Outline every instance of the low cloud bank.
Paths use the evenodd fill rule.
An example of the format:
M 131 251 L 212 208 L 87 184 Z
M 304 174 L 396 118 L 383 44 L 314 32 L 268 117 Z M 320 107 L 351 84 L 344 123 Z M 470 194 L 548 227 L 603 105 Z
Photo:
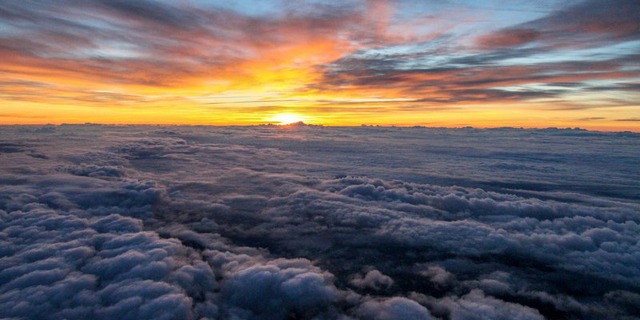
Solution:
M 1 127 L 2 144 L 12 148 L 0 156 L 0 318 L 190 319 L 554 319 L 634 318 L 640 303 L 640 204 L 634 196 L 640 189 L 631 183 L 640 173 L 630 162 L 640 151 L 632 146 L 637 136 L 587 132 L 477 130 L 472 152 L 464 129 L 368 128 L 245 128 L 62 126 L 42 130 L 36 127 Z M 603 164 L 595 158 L 575 164 L 563 148 L 539 151 L 548 138 L 572 151 L 589 152 L 589 146 L 616 142 L 617 154 L 605 156 L 610 163 L 599 172 L 578 175 Z M 498 138 L 515 147 L 508 154 L 489 142 Z

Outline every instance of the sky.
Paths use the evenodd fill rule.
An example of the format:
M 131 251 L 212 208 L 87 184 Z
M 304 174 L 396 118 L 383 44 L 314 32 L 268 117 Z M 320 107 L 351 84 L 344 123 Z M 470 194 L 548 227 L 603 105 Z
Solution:
M 282 126 L 158 126 L 50 125 L 42 126 L 0 126 L 0 319 L 231 319 L 450 320 L 637 319 L 640 303 L 640 181 L 638 133 L 559 129 Z
M 577 127 L 609 131 L 640 130 L 640 2 L 633 0 L 602 1 L 598 0 L 538 1 L 445 0 L 263 1 L 163 1 L 87 0 L 35 1 L 7 0 L 0 7 L 0 124 L 117 123 L 242 125 L 298 121 L 328 125 L 472 126 L 481 127 Z

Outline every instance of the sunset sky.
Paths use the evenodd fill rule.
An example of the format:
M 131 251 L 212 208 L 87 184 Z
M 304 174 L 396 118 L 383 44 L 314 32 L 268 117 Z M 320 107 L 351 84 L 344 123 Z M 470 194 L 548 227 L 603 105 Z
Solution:
M 579 127 L 598 130 L 640 130 L 640 2 L 636 0 L 601 1 L 555 0 L 525 1 L 458 0 L 338 1 L 248 1 L 171 1 L 85 0 L 36 1 L 8 0 L 0 4 L 0 124 L 94 123 L 193 124 L 232 125 L 276 123 L 299 119 L 307 123 L 330 125 L 398 125 L 503 127 Z

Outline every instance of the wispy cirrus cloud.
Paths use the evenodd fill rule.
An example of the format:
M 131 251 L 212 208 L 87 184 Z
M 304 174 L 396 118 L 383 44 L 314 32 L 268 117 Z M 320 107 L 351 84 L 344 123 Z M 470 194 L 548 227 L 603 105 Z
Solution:
M 12 104 L 28 102 L 39 105 L 37 113 L 48 105 L 72 105 L 88 114 L 92 107 L 130 105 L 138 110 L 180 113 L 173 105 L 179 95 L 190 113 L 202 115 L 211 109 L 210 102 L 232 92 L 247 96 L 268 95 L 270 100 L 290 100 L 284 104 L 271 104 L 271 113 L 279 110 L 313 108 L 330 100 L 370 101 L 363 108 L 378 105 L 377 113 L 385 113 L 384 101 L 403 99 L 425 108 L 415 116 L 424 116 L 438 104 L 449 104 L 452 109 L 473 104 L 491 106 L 507 103 L 517 110 L 535 105 L 536 110 L 551 110 L 549 100 L 578 107 L 582 100 L 600 101 L 604 107 L 629 105 L 638 99 L 633 84 L 638 81 L 638 17 L 637 2 L 624 0 L 613 7 L 597 1 L 562 2 L 548 1 L 543 10 L 527 4 L 511 8 L 496 8 L 486 4 L 389 1 L 299 2 L 274 6 L 247 3 L 234 5 L 209 4 L 200 2 L 180 3 L 147 0 L 138 2 L 93 0 L 80 2 L 33 3 L 11 2 L 1 8 L 0 55 L 1 82 L 15 84 L 2 86 L 2 99 Z M 612 101 L 606 93 L 624 92 L 621 102 Z M 588 115 L 570 114 L 571 119 L 584 118 Z M 579 84 L 571 88 L 559 84 L 569 82 Z M 345 102 L 339 109 L 355 104 Z M 360 113 L 372 117 L 375 113 Z
M 484 48 L 499 47 L 513 47 L 531 44 L 541 50 L 553 50 L 557 48 L 598 47 L 617 42 L 632 41 L 640 40 L 638 33 L 640 26 L 640 5 L 635 1 L 620 1 L 614 6 L 601 1 L 587 0 L 553 12 L 544 17 L 515 26 L 506 28 L 478 37 L 478 44 Z

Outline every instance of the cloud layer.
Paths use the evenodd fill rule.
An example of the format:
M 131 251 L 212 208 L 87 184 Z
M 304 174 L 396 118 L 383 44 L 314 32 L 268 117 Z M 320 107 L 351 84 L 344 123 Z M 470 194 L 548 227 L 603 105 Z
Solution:
M 200 127 L 68 126 L 0 127 L 0 314 L 1 318 L 190 319 L 557 319 L 634 318 L 640 301 L 639 188 L 637 134 L 569 130 L 381 128 L 277 127 Z

